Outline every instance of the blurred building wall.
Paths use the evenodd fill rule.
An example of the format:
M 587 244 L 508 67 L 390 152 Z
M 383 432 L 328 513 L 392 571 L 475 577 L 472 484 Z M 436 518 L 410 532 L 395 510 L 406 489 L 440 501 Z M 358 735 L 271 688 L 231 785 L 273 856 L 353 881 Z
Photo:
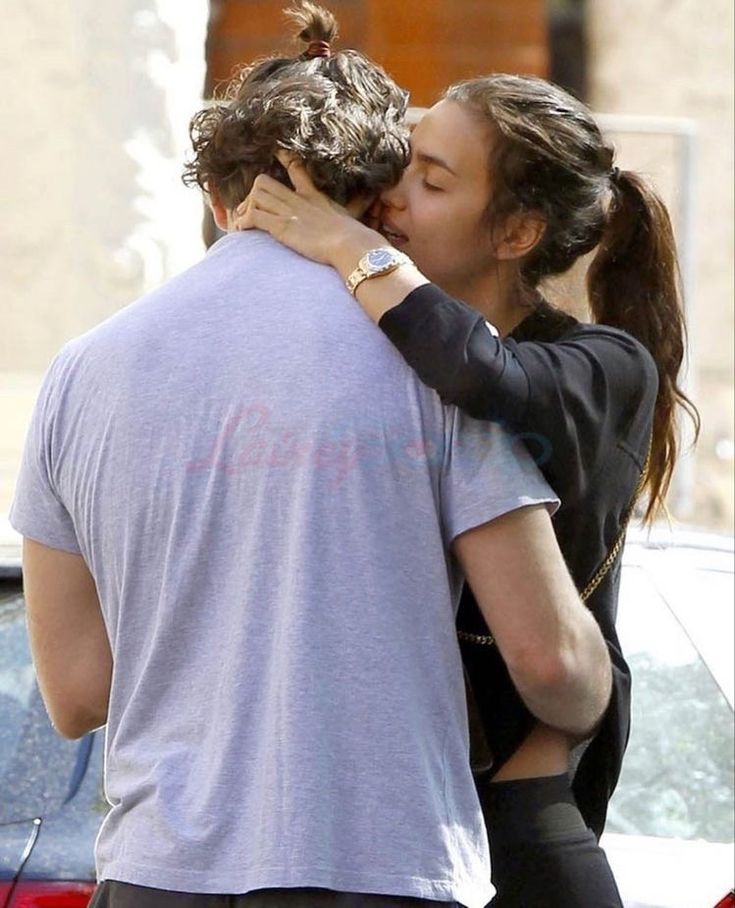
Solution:
M 64 341 L 88 329 L 202 255 L 199 194 L 182 186 L 179 177 L 187 139 L 188 117 L 199 106 L 204 78 L 204 47 L 208 9 L 206 0 L 118 0 L 114 2 L 37 0 L 32 3 L 3 4 L 0 43 L 0 80 L 3 86 L 4 129 L 0 157 L 0 195 L 3 200 L 0 245 L 0 513 L 8 507 L 22 440 L 40 374 Z
M 200 202 L 195 192 L 181 188 L 178 175 L 187 146 L 186 125 L 198 103 L 205 73 L 206 36 L 209 86 L 229 76 L 235 64 L 289 45 L 281 11 L 289 0 L 212 0 L 209 33 L 207 0 L 76 0 L 72 3 L 37 0 L 3 6 L 0 62 L 7 125 L 0 148 L 0 193 L 5 203 L 0 238 L 0 513 L 8 507 L 22 438 L 41 372 L 61 345 L 200 257 Z M 600 112 L 693 118 L 699 134 L 699 156 L 695 164 L 695 266 L 690 300 L 694 393 L 704 419 L 702 442 L 679 487 L 694 487 L 676 504 L 676 517 L 733 530 L 733 0 L 682 0 L 664 5 L 620 0 L 586 0 L 589 101 Z M 383 63 L 411 91 L 414 104 L 428 104 L 449 81 L 493 70 L 547 73 L 548 59 L 546 4 L 536 0 L 332 0 L 342 27 L 341 46 L 356 46 Z M 674 211 L 679 209 L 676 144 L 665 137 L 645 139 L 617 135 L 622 162 L 652 174 Z
M 589 102 L 599 112 L 692 119 L 696 134 L 696 154 L 693 161 L 694 199 L 690 239 L 692 247 L 691 292 L 687 301 L 692 355 L 690 385 L 703 419 L 702 437 L 693 462 L 684 465 L 692 493 L 673 503 L 676 517 L 733 531 L 733 340 L 734 336 L 733 231 L 733 95 L 733 0 L 683 0 L 667 4 L 641 3 L 634 0 L 587 0 Z M 680 165 L 676 140 L 662 136 L 643 137 L 623 132 L 614 134 L 622 165 L 648 172 L 666 198 L 675 216 L 681 209 Z M 686 239 L 679 222 L 679 239 Z
M 179 238 L 166 233 L 181 212 L 175 198 L 170 218 L 154 209 L 165 180 L 177 182 L 187 123 L 171 123 L 179 101 L 167 85 L 183 78 L 193 86 L 191 108 L 196 105 L 203 78 L 203 51 L 206 3 L 199 0 L 201 24 L 199 31 L 199 71 L 191 74 L 191 61 L 183 61 L 175 27 L 164 16 L 165 1 L 135 0 L 103 4 L 88 0 L 65 3 L 11 4 L 4 8 L 1 64 L 6 128 L 4 132 L 0 184 L 4 207 L 0 261 L 3 289 L 0 367 L 4 370 L 41 370 L 63 341 L 93 325 L 166 276 L 181 260 Z
M 452 82 L 493 71 L 514 71 L 546 75 L 548 66 L 548 50 L 545 0 L 358 0 L 330 0 L 326 4 L 336 15 L 341 26 L 337 47 L 355 47 L 381 63 L 401 85 L 410 90 L 412 103 L 422 105 L 432 104 L 442 89 Z M 287 39 L 290 33 L 282 12 L 288 0 L 211 0 L 212 14 L 207 53 L 209 65 L 208 89 L 231 76 L 234 66 L 280 49 L 290 54 L 294 49 Z

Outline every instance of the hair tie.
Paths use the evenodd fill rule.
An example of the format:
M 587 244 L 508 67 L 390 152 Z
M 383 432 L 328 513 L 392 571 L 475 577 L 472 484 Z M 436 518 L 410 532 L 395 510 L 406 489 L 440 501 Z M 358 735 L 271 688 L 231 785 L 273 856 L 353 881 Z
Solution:
M 311 58 L 315 58 L 319 57 L 328 58 L 331 56 L 331 48 L 330 43 L 324 40 L 315 40 L 309 44 L 305 52 L 305 56 Z
M 618 184 L 620 176 L 620 170 L 617 166 L 613 166 L 610 171 L 609 177 L 611 184 L 615 186 Z

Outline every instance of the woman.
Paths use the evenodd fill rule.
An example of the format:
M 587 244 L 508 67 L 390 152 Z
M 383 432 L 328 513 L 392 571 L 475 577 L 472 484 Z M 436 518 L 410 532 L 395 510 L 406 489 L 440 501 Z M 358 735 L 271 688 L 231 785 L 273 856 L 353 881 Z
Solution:
M 594 739 L 580 744 L 536 723 L 521 703 L 468 589 L 460 607 L 459 632 L 478 725 L 493 759 L 476 777 L 490 838 L 497 906 L 616 906 L 622 903 L 597 841 L 619 772 L 629 728 L 629 674 L 614 627 L 619 580 L 618 551 L 633 504 L 641 491 L 647 494 L 646 520 L 652 521 L 663 505 L 676 458 L 675 410 L 682 405 L 698 425 L 697 413 L 676 383 L 685 347 L 674 240 L 666 208 L 637 175 L 618 168 L 588 109 L 557 87 L 537 78 L 497 75 L 454 85 L 413 130 L 411 162 L 398 186 L 383 194 L 378 234 L 318 194 L 298 161 L 285 160 L 295 193 L 271 178 L 259 178 L 243 209 L 239 226 L 265 229 L 298 252 L 332 266 L 348 281 L 363 254 L 390 241 L 413 261 L 356 284 L 356 298 L 427 385 L 478 419 L 501 421 L 524 439 L 563 502 L 554 524 L 571 573 L 607 637 L 615 677 L 613 697 Z M 566 272 L 580 256 L 597 249 L 586 276 L 594 325 L 582 324 L 545 303 L 538 286 L 546 277 Z

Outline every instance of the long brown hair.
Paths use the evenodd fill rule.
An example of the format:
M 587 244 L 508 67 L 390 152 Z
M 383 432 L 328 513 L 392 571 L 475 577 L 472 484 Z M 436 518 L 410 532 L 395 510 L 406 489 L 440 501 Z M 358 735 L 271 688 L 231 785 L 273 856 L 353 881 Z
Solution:
M 654 414 L 653 432 L 647 482 L 648 502 L 644 518 L 650 522 L 664 505 L 679 447 L 675 419 L 677 405 L 682 407 L 693 421 L 696 440 L 700 427 L 700 418 L 696 408 L 678 385 L 678 377 L 686 350 L 686 329 L 681 301 L 680 280 L 674 236 L 667 209 L 659 198 L 639 175 L 629 171 L 618 171 L 613 181 L 613 194 L 608 213 L 607 225 L 599 249 L 588 270 L 587 284 L 590 307 L 596 321 L 625 330 L 640 341 L 652 354 L 659 372 L 659 388 Z
M 657 367 L 659 379 L 648 468 L 644 488 L 648 499 L 643 519 L 651 523 L 663 507 L 680 447 L 675 426 L 678 406 L 692 419 L 697 440 L 700 424 L 698 411 L 677 383 L 687 344 L 675 242 L 669 215 L 663 202 L 638 174 L 614 167 L 614 149 L 603 137 L 589 109 L 557 86 L 536 77 L 496 75 L 459 83 L 449 88 L 444 97 L 467 108 L 488 126 L 492 138 L 489 164 L 492 192 L 485 218 L 490 225 L 498 224 L 511 213 L 528 210 L 542 214 L 546 226 L 540 241 L 521 262 L 519 277 L 526 289 L 535 289 L 544 278 L 566 272 L 581 255 L 597 250 L 587 273 L 587 291 L 594 321 L 627 331 L 648 349 Z

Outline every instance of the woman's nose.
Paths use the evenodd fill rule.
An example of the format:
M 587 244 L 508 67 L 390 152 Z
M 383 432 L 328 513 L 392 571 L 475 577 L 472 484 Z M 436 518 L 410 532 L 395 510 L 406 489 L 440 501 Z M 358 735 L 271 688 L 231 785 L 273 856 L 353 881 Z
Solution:
M 383 192 L 380 197 L 381 201 L 384 205 L 392 208 L 401 209 L 405 207 L 405 194 L 404 190 L 405 176 L 403 176 L 397 185 Z

